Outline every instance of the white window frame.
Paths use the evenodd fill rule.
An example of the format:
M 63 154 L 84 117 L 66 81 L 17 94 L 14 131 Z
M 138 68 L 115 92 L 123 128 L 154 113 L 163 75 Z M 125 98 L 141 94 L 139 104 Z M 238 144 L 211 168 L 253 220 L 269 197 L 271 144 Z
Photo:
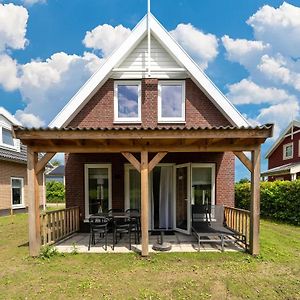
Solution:
M 158 84 L 158 122 L 161 123 L 185 123 L 185 81 L 183 80 L 167 80 L 163 81 L 159 81 Z M 169 85 L 167 86 L 174 85 L 174 86 L 181 85 L 182 87 L 182 97 L 181 101 L 182 109 L 182 116 L 180 117 L 163 117 L 162 114 L 162 106 L 161 89 L 163 85 Z
M 84 172 L 85 192 L 85 218 L 87 221 L 90 215 L 89 212 L 89 199 L 88 180 L 88 170 L 94 168 L 104 168 L 108 169 L 108 187 L 109 191 L 108 204 L 108 209 L 111 209 L 112 207 L 112 165 L 110 164 L 85 164 L 84 167 Z
M 24 178 L 20 177 L 11 177 L 11 185 L 10 183 L 11 191 L 11 203 L 12 209 L 16 209 L 25 208 L 24 201 Z M 14 180 L 20 180 L 21 182 L 21 203 L 19 204 L 15 204 L 14 206 L 13 201 L 13 195 L 12 188 L 13 190 L 12 181 Z
M 121 81 L 117 80 L 119 81 L 114 81 L 114 123 L 141 123 L 141 81 L 123 80 Z M 118 104 L 118 85 L 138 85 L 138 117 L 119 117 Z
M 10 127 L 6 126 L 4 126 L 0 124 L 0 144 L 1 148 L 5 148 L 11 150 L 19 151 L 19 147 L 20 143 L 19 144 L 18 140 L 13 138 L 13 144 L 15 145 L 11 145 L 4 143 L 3 142 L 3 129 L 5 129 L 11 132 L 12 134 L 12 129 Z
M 293 142 L 289 142 L 291 143 L 288 143 L 284 145 L 283 146 L 283 160 L 285 160 L 292 159 L 294 155 L 294 151 Z M 292 152 L 291 156 L 286 156 L 286 148 L 290 146 L 292 146 Z

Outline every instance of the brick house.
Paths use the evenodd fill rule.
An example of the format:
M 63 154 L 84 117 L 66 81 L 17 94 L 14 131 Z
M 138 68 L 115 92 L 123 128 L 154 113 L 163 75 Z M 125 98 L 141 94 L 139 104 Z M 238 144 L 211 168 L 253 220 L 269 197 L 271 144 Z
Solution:
M 14 139 L 12 135 L 12 125 L 21 125 L 8 111 L 1 107 L 0 108 L 0 192 L 0 215 L 6 215 L 12 212 L 18 212 L 26 210 L 27 206 L 27 157 L 26 146 L 22 145 L 18 139 Z
M 288 126 L 282 133 L 279 137 L 273 144 L 266 154 L 266 159 L 268 159 L 268 170 L 262 173 L 261 176 L 268 179 L 268 181 L 281 180 L 295 180 L 300 178 L 300 122 L 293 120 Z
M 30 185 L 33 192 L 38 187 L 36 178 L 44 164 L 57 152 L 65 152 L 66 207 L 79 206 L 81 230 L 85 230 L 85 225 L 91 214 L 110 209 L 119 209 L 138 208 L 141 212 L 142 246 L 142 255 L 148 255 L 148 231 L 158 228 L 167 228 L 190 235 L 191 217 L 191 208 L 193 204 L 202 203 L 234 206 L 234 157 L 238 157 L 251 172 L 253 188 L 252 199 L 250 246 L 252 254 L 258 253 L 260 144 L 272 135 L 272 124 L 251 128 L 246 120 L 169 34 L 150 12 L 142 19 L 123 43 L 103 64 L 57 115 L 47 128 L 29 128 L 15 127 L 15 133 L 28 147 L 28 170 L 30 174 Z M 36 194 L 31 192 L 30 229 L 30 255 L 37 255 L 40 248 L 38 218 L 39 211 L 35 210 Z M 46 152 L 43 160 L 37 161 L 38 152 Z M 242 151 L 252 151 L 252 160 L 248 159 Z

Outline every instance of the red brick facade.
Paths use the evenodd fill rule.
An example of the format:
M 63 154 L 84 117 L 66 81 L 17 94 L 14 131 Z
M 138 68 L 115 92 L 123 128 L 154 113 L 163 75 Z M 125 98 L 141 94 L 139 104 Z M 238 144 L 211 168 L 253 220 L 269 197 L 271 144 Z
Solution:
M 66 156 L 66 166 L 65 170 L 67 206 L 80 205 L 82 217 L 84 217 L 84 164 L 89 163 L 108 163 L 112 164 L 112 190 L 113 208 L 124 208 L 124 164 L 129 162 L 120 154 L 71 154 Z M 169 163 L 215 163 L 216 167 L 216 203 L 234 206 L 234 157 L 233 153 L 168 153 L 162 162 Z M 122 126 L 120 125 L 114 125 L 114 83 L 113 79 L 109 79 L 80 111 L 70 123 L 69 127 L 105 127 Z M 180 126 L 214 126 L 229 125 L 228 121 L 197 86 L 190 79 L 186 79 L 186 124 Z M 142 79 L 142 126 L 160 126 L 157 123 L 157 101 L 158 91 L 157 87 L 158 79 Z

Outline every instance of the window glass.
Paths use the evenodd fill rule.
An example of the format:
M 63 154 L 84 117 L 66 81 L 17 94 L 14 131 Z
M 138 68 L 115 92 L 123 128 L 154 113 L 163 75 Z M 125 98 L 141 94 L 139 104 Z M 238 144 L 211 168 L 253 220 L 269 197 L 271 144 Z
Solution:
M 108 168 L 88 168 L 88 175 L 89 207 L 89 214 L 94 214 L 100 212 L 107 212 L 109 204 L 109 181 Z
M 137 85 L 128 85 L 118 84 L 117 92 L 118 102 L 118 118 L 138 118 L 139 116 L 139 86 Z
M 3 128 L 2 129 L 2 142 L 7 145 L 14 146 L 14 143 L 12 133 L 10 130 Z
M 22 198 L 22 179 L 12 179 L 12 205 L 21 205 L 23 203 Z
M 172 85 L 162 84 L 161 87 L 161 117 L 164 118 L 179 118 L 183 116 L 182 106 L 182 102 L 183 86 L 180 84 L 176 85 Z
M 284 157 L 287 158 L 291 158 L 293 155 L 293 146 L 292 144 L 290 145 L 286 145 L 284 148 Z
M 212 193 L 211 195 L 212 187 L 212 169 L 210 168 L 200 167 L 202 168 L 193 167 L 192 170 L 192 189 L 194 200 L 194 204 L 199 205 L 209 205 L 213 204 L 212 201 Z

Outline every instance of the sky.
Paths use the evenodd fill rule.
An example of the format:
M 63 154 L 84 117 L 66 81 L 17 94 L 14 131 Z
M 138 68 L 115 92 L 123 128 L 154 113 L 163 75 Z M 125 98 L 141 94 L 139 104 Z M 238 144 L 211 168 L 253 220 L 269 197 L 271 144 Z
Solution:
M 274 137 L 266 142 L 262 148 L 263 157 L 270 146 L 292 119 L 299 119 L 300 73 L 300 1 L 282 1 L 200 0 L 151 0 L 151 11 L 162 24 L 200 66 L 217 86 L 252 124 L 275 123 Z M 133 28 L 145 14 L 147 9 L 147 0 L 28 0 L 0 1 L 0 105 L 9 111 L 26 126 L 46 126 L 81 86 L 130 33 Z M 250 176 L 243 165 L 237 161 L 236 168 L 236 179 Z M 262 170 L 267 170 L 267 160 L 262 160 Z

